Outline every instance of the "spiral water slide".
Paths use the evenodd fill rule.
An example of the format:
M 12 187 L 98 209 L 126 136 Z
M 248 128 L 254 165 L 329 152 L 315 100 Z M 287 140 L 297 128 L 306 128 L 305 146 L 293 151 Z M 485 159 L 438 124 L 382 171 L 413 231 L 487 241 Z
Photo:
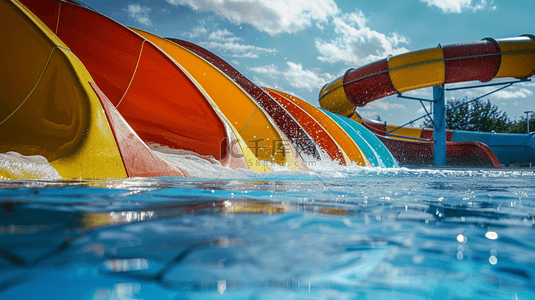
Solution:
M 46 25 L 21 3 L 15 0 L 0 0 L 0 39 L 4 42 L 0 50 L 0 154 L 11 151 L 27 156 L 40 155 L 47 159 L 52 167 L 65 179 L 78 178 L 111 178 L 161 176 L 183 176 L 188 175 L 175 166 L 167 163 L 154 154 L 127 124 L 95 82 L 88 71 L 67 45 L 62 42 Z M 0 179 L 33 179 L 37 172 L 7 165 L 0 165 Z
M 145 143 L 154 143 L 177 149 L 187 150 L 202 155 L 211 156 L 220 161 L 222 165 L 234 168 L 248 168 L 260 171 L 268 170 L 257 158 L 242 140 L 239 133 L 192 76 L 157 46 L 127 28 L 100 14 L 75 3 L 49 0 L 24 0 L 20 1 L 49 27 L 72 51 L 83 63 L 97 84 L 113 105 Z
M 471 81 L 487 82 L 494 79 L 511 77 L 519 79 L 525 79 L 535 75 L 535 37 L 530 34 L 514 38 L 496 39 L 488 38 L 475 42 L 441 46 L 434 48 L 421 50 L 387 58 L 357 69 L 349 69 L 344 75 L 323 87 L 320 92 L 319 99 L 321 107 L 337 114 L 361 121 L 355 112 L 355 108 L 364 106 L 370 102 L 390 95 L 397 94 L 416 89 L 453 83 Z M 485 144 L 477 142 L 468 142 L 461 144 L 454 142 L 448 142 L 446 148 L 448 165 L 473 165 L 472 161 L 482 165 L 500 167 L 498 159 Z M 429 159 L 433 157 L 433 146 L 428 142 L 411 141 L 380 136 L 401 164 L 427 164 Z M 417 134 L 416 130 L 408 130 L 409 136 Z M 372 130 L 368 123 L 364 122 Z

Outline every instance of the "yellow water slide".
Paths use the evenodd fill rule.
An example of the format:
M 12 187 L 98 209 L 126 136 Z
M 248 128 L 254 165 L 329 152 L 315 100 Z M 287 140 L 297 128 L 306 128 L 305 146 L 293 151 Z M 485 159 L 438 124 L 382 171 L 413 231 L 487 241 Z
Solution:
M 24 6 L 15 0 L 0 0 L 0 39 L 3 43 L 0 47 L 0 153 L 12 151 L 25 155 L 40 155 L 46 158 L 63 178 L 118 178 L 127 176 L 118 148 L 102 107 L 98 98 L 90 84 L 93 80 L 83 65 L 64 43 Z M 12 170 L 8 168 L 0 170 L 0 178 L 12 178 Z M 33 178 L 30 173 L 27 178 Z

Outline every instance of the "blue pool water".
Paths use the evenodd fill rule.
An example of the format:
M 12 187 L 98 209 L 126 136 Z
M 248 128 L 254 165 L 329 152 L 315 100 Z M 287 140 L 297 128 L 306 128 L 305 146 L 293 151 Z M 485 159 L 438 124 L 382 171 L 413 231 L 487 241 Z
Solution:
M 535 295 L 535 172 L 531 170 L 487 170 L 453 169 L 429 170 L 401 169 L 393 170 L 353 167 L 341 167 L 307 172 L 239 173 L 233 178 L 218 176 L 204 179 L 176 178 L 110 180 L 74 182 L 38 181 L 0 181 L 0 299 L 533 299 Z

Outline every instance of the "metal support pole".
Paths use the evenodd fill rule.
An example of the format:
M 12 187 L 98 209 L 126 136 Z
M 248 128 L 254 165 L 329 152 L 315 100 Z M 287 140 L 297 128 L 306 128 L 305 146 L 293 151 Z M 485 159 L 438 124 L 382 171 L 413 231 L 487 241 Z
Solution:
M 529 127 L 530 129 L 529 125 L 530 117 L 529 119 L 529 114 L 534 112 L 532 111 L 526 111 L 523 113 L 526 113 L 527 127 L 527 134 L 531 133 L 530 132 Z
M 444 86 L 433 86 L 433 111 L 434 129 L 433 133 L 434 141 L 434 163 L 436 167 L 441 166 L 446 166 L 446 129 L 445 96 Z

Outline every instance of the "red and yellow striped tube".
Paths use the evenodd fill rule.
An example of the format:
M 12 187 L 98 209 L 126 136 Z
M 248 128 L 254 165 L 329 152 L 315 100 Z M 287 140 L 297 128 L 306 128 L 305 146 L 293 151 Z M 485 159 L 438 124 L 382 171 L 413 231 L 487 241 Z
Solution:
M 448 45 L 406 53 L 378 61 L 357 69 L 350 69 L 341 77 L 326 85 L 321 89 L 319 97 L 321 107 L 337 114 L 349 116 L 352 112 L 355 106 L 363 106 L 372 101 L 383 97 L 416 89 L 450 83 L 477 80 L 484 82 L 497 78 L 512 77 L 520 79 L 530 77 L 535 74 L 535 35 L 524 35 L 516 38 L 497 39 L 487 38 L 477 42 Z

